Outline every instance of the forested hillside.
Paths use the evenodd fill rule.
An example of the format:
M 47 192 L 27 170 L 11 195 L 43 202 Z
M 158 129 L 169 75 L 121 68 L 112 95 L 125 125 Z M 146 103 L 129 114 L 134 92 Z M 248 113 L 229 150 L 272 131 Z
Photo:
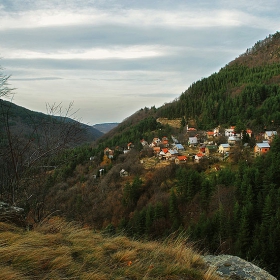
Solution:
M 96 140 L 104 134 L 102 132 L 88 125 L 80 123 L 76 117 L 75 112 L 73 108 L 73 104 L 70 104 L 68 108 L 63 108 L 61 104 L 46 104 L 46 114 L 29 110 L 25 108 L 8 101 L 0 100 L 1 126 L 3 127 L 6 119 L 8 121 L 10 128 L 19 132 L 24 130 L 26 135 L 28 134 L 28 130 L 31 131 L 34 127 L 38 127 L 42 124 L 53 123 L 61 124 L 62 122 L 66 123 L 79 125 L 81 130 L 81 140 L 79 144 Z
M 13 185 L 6 181 L 1 187 L 1 197 L 10 199 L 12 195 L 17 204 L 26 209 L 27 222 L 30 229 L 50 215 L 61 215 L 70 220 L 76 220 L 88 227 L 104 231 L 108 234 L 120 233 L 139 239 L 163 239 L 170 235 L 175 236 L 186 233 L 202 251 L 208 251 L 215 254 L 225 253 L 236 255 L 255 262 L 279 278 L 280 274 L 280 205 L 279 171 L 280 167 L 280 114 L 279 110 L 280 92 L 280 35 L 278 32 L 260 42 L 216 73 L 192 84 L 178 99 L 157 109 L 154 107 L 141 109 L 94 143 L 61 151 L 51 158 L 45 159 L 44 165 L 50 167 L 46 169 L 39 168 L 37 173 L 25 173 L 14 192 Z M 229 140 L 224 131 L 228 128 L 235 129 L 234 135 L 240 134 L 239 142 L 229 145 L 229 152 L 219 152 L 217 147 Z M 269 146 L 264 153 L 256 153 L 255 143 L 264 140 Z M 207 132 L 214 133 L 214 127 L 219 129 L 218 135 L 208 138 Z M 175 148 L 182 149 L 178 152 L 177 161 L 171 155 Z M 274 134 L 268 141 L 264 132 L 268 130 Z M 174 119 L 180 122 L 181 126 L 174 126 Z M 159 122 L 159 118 L 166 118 L 164 122 Z M 207 154 L 206 149 L 215 149 Z M 192 145 L 194 138 L 198 141 Z M 254 133 L 247 134 L 250 129 Z
M 196 125 L 200 128 L 209 129 L 218 125 L 236 125 L 239 121 L 252 128 L 261 131 L 265 128 L 270 129 L 280 126 L 280 114 L 279 110 L 280 94 L 280 33 L 278 32 L 268 37 L 264 40 L 257 43 L 238 58 L 224 67 L 217 73 L 194 83 L 181 95 L 177 101 L 166 105 L 159 109 L 158 114 L 163 117 L 172 118 L 184 117 L 187 122 L 192 119 L 196 121 Z

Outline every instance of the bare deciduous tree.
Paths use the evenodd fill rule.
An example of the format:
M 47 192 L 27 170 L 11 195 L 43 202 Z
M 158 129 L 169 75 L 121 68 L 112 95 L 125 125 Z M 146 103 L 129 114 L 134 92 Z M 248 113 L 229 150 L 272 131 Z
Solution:
M 44 200 L 43 189 L 48 171 L 55 168 L 58 163 L 58 155 L 68 148 L 82 141 L 81 136 L 84 128 L 81 124 L 75 117 L 76 111 L 73 110 L 73 102 L 65 110 L 61 104 L 46 105 L 47 113 L 39 115 L 33 114 L 26 116 L 26 120 L 22 121 L 17 115 L 17 111 L 13 103 L 5 101 L 1 98 L 12 95 L 12 89 L 9 89 L 8 82 L 9 77 L 0 73 L 0 157 L 0 199 L 4 200 L 13 204 L 28 204 L 29 207 L 38 208 L 35 212 L 43 209 Z

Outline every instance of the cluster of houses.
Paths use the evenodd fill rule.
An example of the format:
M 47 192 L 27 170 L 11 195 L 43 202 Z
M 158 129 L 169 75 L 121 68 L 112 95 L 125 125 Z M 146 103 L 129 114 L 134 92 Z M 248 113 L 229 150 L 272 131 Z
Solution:
M 174 161 L 177 164 L 183 163 L 187 162 L 187 155 L 190 156 L 193 161 L 198 161 L 204 157 L 208 157 L 214 154 L 219 155 L 223 155 L 222 159 L 229 155 L 232 148 L 241 143 L 243 134 L 236 133 L 233 126 L 224 130 L 224 133 L 220 133 L 219 128 L 216 128 L 211 131 L 203 132 L 198 133 L 195 128 L 187 128 L 188 138 L 187 143 L 189 147 L 196 147 L 196 153 L 191 155 L 186 153 L 184 146 L 172 135 L 170 140 L 166 137 L 159 138 L 155 137 L 149 144 L 144 138 L 140 141 L 144 149 L 147 148 L 152 149 L 154 156 L 162 160 Z M 258 141 L 254 148 L 254 152 L 255 156 L 264 154 L 268 152 L 270 148 L 270 144 L 278 133 L 275 131 L 266 131 L 262 134 L 259 134 L 256 140 Z M 114 152 L 119 149 L 116 147 L 114 151 L 109 148 L 104 149 L 104 154 L 111 160 L 114 156 Z M 221 136 L 225 136 L 228 142 L 217 145 L 214 140 Z M 126 149 L 120 149 L 121 152 L 126 153 L 130 151 L 133 147 L 133 143 L 128 143 Z M 120 175 L 122 177 L 128 175 L 125 170 L 121 170 Z M 252 137 L 252 131 L 248 128 L 246 132 L 249 137 Z M 244 143 L 243 147 L 248 147 L 248 143 Z M 202 133 L 204 137 L 201 137 Z
M 117 147 L 116 146 L 114 150 L 109 148 L 110 147 L 105 148 L 104 151 L 104 155 L 106 155 L 109 159 L 113 159 L 114 157 L 115 151 L 120 152 L 125 154 L 129 152 L 134 146 L 132 142 L 131 142 L 127 144 L 127 148 L 123 148 L 118 146 Z
M 227 156 L 233 147 L 237 145 L 241 145 L 242 139 L 244 133 L 235 133 L 235 127 L 231 127 L 224 130 L 224 133 L 220 133 L 219 128 L 216 128 L 211 131 L 203 132 L 202 134 L 206 137 L 201 137 L 201 133 L 197 132 L 195 128 L 187 128 L 188 138 L 187 143 L 189 147 L 197 147 L 197 153 L 192 155 L 191 156 L 194 161 L 198 161 L 204 157 L 208 157 L 215 153 L 222 154 L 220 155 Z M 156 156 L 160 159 L 173 160 L 177 163 L 185 162 L 187 160 L 187 156 L 180 154 L 185 150 L 183 145 L 181 145 L 175 137 L 171 136 L 173 142 L 174 143 L 170 144 L 167 137 L 163 137 L 162 139 L 156 138 L 149 144 L 144 139 L 140 140 L 143 147 L 149 146 L 149 147 L 153 148 L 154 154 Z M 273 138 L 277 135 L 277 131 L 266 131 L 263 133 L 258 135 L 256 144 L 254 148 L 254 152 L 255 156 L 264 154 L 268 152 L 270 148 L 270 144 L 273 140 Z M 226 142 L 219 145 L 213 142 L 215 138 L 221 136 L 225 136 L 227 140 Z M 247 128 L 246 133 L 250 138 L 254 135 L 253 134 L 252 130 L 248 129 Z M 244 143 L 243 148 L 249 147 L 249 143 Z M 204 138 L 203 141 L 200 139 Z
M 177 164 L 188 161 L 187 160 L 187 158 L 184 154 L 183 156 L 182 153 L 185 149 L 183 145 L 179 143 L 179 142 L 173 135 L 171 136 L 172 140 L 172 144 L 169 140 L 168 137 L 165 136 L 161 139 L 157 137 L 153 139 L 151 143 L 150 144 L 145 140 L 143 139 L 140 141 L 143 147 L 143 148 L 148 147 L 152 148 L 153 150 L 154 155 L 160 159 L 165 160 L 174 160 Z
M 263 136 L 264 139 L 266 139 L 262 142 L 258 143 L 257 142 L 254 148 L 254 151 L 256 155 L 259 155 L 267 153 L 270 149 L 270 144 L 273 140 L 273 138 L 277 135 L 277 131 L 266 131 Z
M 268 152 L 270 148 L 270 144 L 273 140 L 273 138 L 277 135 L 277 131 L 266 131 L 263 133 L 259 134 L 256 140 L 258 141 L 254 147 L 254 152 L 255 156 L 264 154 Z M 229 127 L 231 128 L 225 129 L 224 136 L 227 137 L 227 143 L 220 144 L 218 148 L 218 152 L 221 153 L 229 153 L 232 147 L 242 141 L 243 134 L 237 133 L 235 132 L 234 127 Z M 207 138 L 209 139 L 220 135 L 218 127 L 212 131 L 207 132 Z M 246 133 L 251 139 L 253 131 L 247 128 Z M 244 147 L 248 146 L 248 143 L 244 143 Z

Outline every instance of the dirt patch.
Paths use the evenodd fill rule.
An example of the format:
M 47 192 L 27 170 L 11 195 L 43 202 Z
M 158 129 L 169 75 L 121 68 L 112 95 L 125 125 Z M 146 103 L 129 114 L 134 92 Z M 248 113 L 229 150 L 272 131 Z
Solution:
M 171 119 L 163 118 L 158 118 L 157 121 L 158 122 L 164 125 L 168 124 L 170 126 L 175 128 L 179 128 L 181 127 L 181 123 L 182 119 L 180 118 L 169 120 Z

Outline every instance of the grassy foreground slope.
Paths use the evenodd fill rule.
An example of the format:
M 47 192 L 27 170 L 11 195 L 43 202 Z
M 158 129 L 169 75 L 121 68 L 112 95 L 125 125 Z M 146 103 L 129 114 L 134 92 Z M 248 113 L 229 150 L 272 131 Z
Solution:
M 52 218 L 38 226 L 32 231 L 27 231 L 7 223 L 0 223 L 0 279 L 99 279 L 173 279 L 193 279 L 216 280 L 220 279 L 207 269 L 199 254 L 194 251 L 189 244 L 186 244 L 183 238 L 174 240 L 170 239 L 162 243 L 154 242 L 141 242 L 129 240 L 127 237 L 119 236 L 110 237 L 86 228 L 82 228 L 72 223 L 68 223 L 60 218 Z

